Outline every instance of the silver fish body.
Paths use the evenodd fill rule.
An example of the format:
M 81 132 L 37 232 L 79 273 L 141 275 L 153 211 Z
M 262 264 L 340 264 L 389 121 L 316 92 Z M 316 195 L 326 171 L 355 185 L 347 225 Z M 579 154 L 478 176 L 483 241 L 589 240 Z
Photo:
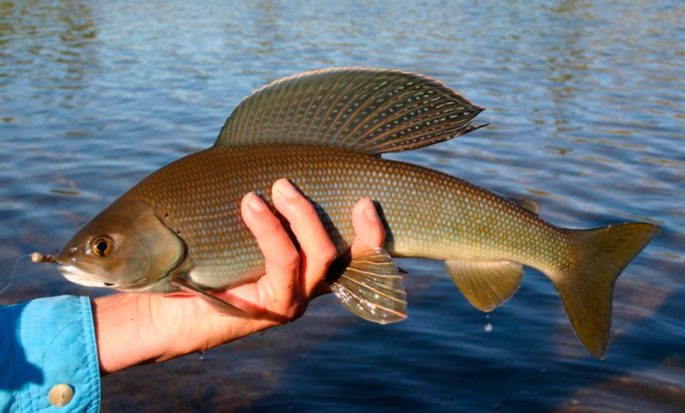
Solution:
M 274 181 L 282 177 L 288 178 L 315 204 L 326 227 L 342 255 L 353 237 L 350 216 L 352 208 L 361 197 L 369 197 L 379 205 L 388 230 L 386 249 L 392 256 L 475 261 L 514 261 L 545 270 L 563 265 L 570 255 L 567 231 L 548 224 L 513 202 L 462 180 L 421 167 L 338 148 L 285 144 L 261 144 L 235 147 L 215 147 L 189 156 L 173 163 L 148 177 L 121 197 L 122 201 L 139 201 L 153 207 L 156 215 L 184 241 L 193 264 L 190 274 L 194 281 L 206 288 L 225 288 L 251 280 L 263 274 L 263 259 L 255 240 L 240 218 L 240 201 L 246 192 L 254 191 L 269 201 L 269 188 Z

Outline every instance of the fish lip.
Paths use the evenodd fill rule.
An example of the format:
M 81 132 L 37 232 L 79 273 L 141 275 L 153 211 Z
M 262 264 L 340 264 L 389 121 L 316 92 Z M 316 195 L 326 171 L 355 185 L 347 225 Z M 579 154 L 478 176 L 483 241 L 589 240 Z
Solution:
M 89 272 L 75 265 L 66 265 L 62 264 L 57 268 L 61 275 L 71 282 L 88 287 L 99 287 L 116 288 L 116 284 L 111 283 L 99 280 L 93 280 L 93 272 Z
M 127 284 L 119 284 L 101 280 L 101 279 L 96 280 L 92 277 L 97 277 L 98 272 L 96 267 L 93 271 L 89 271 L 74 264 L 60 264 L 58 270 L 63 277 L 73 283 L 89 287 L 101 287 L 115 289 L 122 291 L 138 291 L 142 288 L 137 283 Z
M 72 255 L 77 252 L 78 248 L 79 247 L 74 246 L 70 247 L 65 247 L 54 256 L 55 262 L 62 266 L 70 265 L 69 262 L 74 263 L 75 259 Z

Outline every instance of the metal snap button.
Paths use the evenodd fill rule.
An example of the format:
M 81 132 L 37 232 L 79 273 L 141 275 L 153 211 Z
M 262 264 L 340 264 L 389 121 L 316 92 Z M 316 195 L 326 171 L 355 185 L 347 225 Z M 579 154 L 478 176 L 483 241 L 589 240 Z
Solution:
M 54 386 L 50 389 L 48 396 L 50 404 L 56 407 L 62 407 L 68 404 L 72 400 L 74 393 L 72 387 L 67 384 L 62 383 Z

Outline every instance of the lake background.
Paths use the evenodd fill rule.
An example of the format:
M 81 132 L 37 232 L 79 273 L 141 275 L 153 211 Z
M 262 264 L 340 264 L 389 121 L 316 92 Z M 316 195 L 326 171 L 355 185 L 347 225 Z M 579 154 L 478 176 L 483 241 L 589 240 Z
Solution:
M 667 1 L 433 1 L 411 2 L 257 1 L 253 2 L 109 1 L 0 1 L 0 289 L 7 281 L 18 256 L 34 251 L 56 251 L 87 220 L 147 174 L 180 157 L 211 145 L 229 112 L 253 89 L 280 77 L 315 68 L 338 66 L 390 67 L 429 75 L 464 93 L 473 102 L 488 109 L 477 118 L 491 126 L 457 139 L 415 152 L 395 154 L 390 157 L 431 167 L 504 194 L 534 198 L 542 204 L 542 218 L 564 227 L 594 227 L 629 219 L 661 224 L 663 232 L 626 270 L 615 286 L 613 335 L 605 361 L 592 358 L 575 338 L 551 283 L 537 271 L 527 270 L 522 287 L 513 299 L 488 316 L 472 308 L 454 287 L 440 262 L 404 259 L 410 318 L 403 323 L 381 327 L 353 317 L 329 296 L 315 300 L 302 320 L 210 351 L 158 365 L 141 366 L 102 378 L 102 411 L 399 411 L 606 412 L 685 411 L 685 3 Z M 11 288 L 0 296 L 2 305 L 48 295 L 106 293 L 68 283 L 51 267 L 22 260 Z

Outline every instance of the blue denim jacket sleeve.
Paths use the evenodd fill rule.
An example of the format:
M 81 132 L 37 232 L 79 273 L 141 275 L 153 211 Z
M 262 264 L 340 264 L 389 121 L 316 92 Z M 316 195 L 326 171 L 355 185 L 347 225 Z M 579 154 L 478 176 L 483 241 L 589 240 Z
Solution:
M 34 300 L 6 307 L 0 307 L 0 412 L 98 412 L 100 405 L 100 378 L 93 319 L 90 302 L 87 297 L 61 296 Z M 55 390 L 66 389 L 67 394 L 74 392 L 71 400 L 62 407 L 54 407 L 47 396 L 56 385 Z

